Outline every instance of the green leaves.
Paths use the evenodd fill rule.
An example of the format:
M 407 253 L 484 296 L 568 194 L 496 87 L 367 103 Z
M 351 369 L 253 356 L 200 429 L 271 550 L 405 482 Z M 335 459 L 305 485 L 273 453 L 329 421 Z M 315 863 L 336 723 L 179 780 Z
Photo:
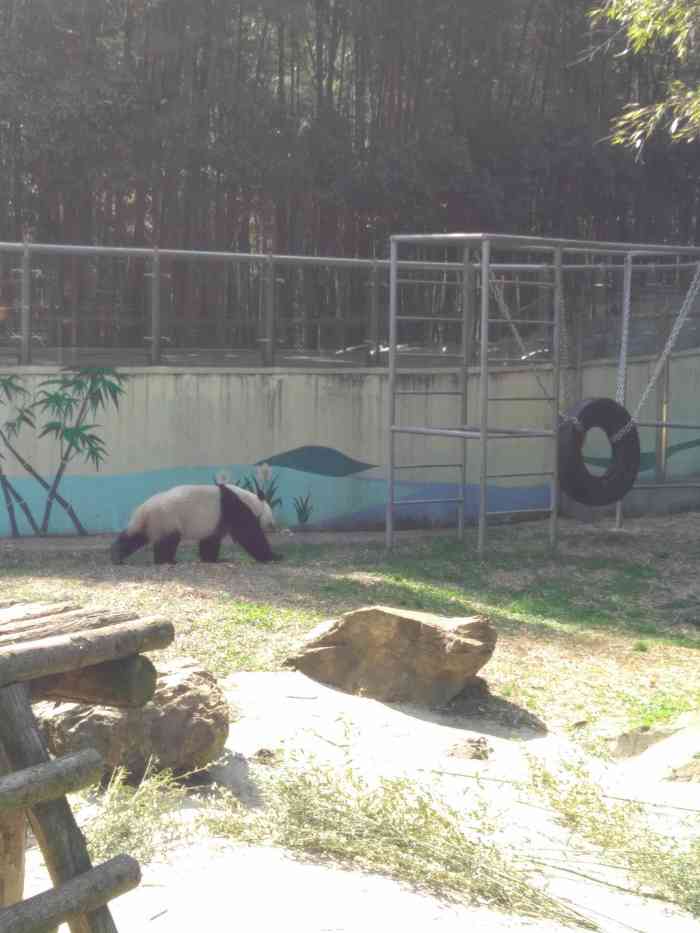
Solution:
M 106 447 L 103 440 L 92 430 L 100 426 L 93 424 L 81 424 L 74 426 L 66 426 L 62 421 L 51 421 L 46 423 L 40 432 L 38 437 L 43 437 L 51 434 L 63 444 L 68 460 L 75 454 L 82 454 L 85 460 L 93 463 L 97 470 L 106 456 Z
M 50 435 L 57 439 L 61 446 L 61 461 L 66 464 L 75 456 L 82 456 L 86 462 L 91 462 L 98 470 L 106 455 L 106 446 L 95 430 L 100 425 L 84 423 L 84 419 L 88 413 L 93 414 L 112 405 L 118 408 L 120 398 L 124 391 L 123 387 L 126 377 L 109 368 L 87 368 L 69 372 L 42 381 L 39 387 L 37 400 L 33 405 L 42 413 L 52 418 L 44 424 L 40 432 L 39 437 Z
M 669 54 L 677 61 L 677 68 L 684 68 L 698 53 L 698 29 L 700 25 L 700 0 L 610 0 L 604 6 L 591 12 L 594 21 L 608 20 L 620 24 L 626 34 L 630 51 L 650 57 L 657 52 L 662 56 Z M 652 104 L 630 103 L 613 125 L 612 143 L 640 151 L 651 136 L 658 132 L 664 133 L 675 142 L 692 142 L 700 136 L 700 85 L 691 85 L 680 77 L 662 82 L 662 97 Z
M 14 375 L 0 376 L 0 399 L 8 403 L 14 403 L 17 398 L 28 395 L 27 391 L 22 384 L 21 377 Z
M 107 454 L 106 445 L 97 432 L 99 424 L 85 422 L 86 416 L 111 407 L 118 408 L 126 377 L 109 368 L 87 368 L 74 371 L 68 371 L 41 381 L 35 398 L 29 402 L 30 394 L 17 375 L 0 376 L 0 400 L 14 407 L 13 416 L 5 419 L 2 429 L 8 439 L 16 438 L 23 427 L 36 430 L 38 418 L 47 417 L 39 431 L 39 437 L 51 436 L 59 442 L 61 462 L 66 463 L 78 455 L 99 469 Z

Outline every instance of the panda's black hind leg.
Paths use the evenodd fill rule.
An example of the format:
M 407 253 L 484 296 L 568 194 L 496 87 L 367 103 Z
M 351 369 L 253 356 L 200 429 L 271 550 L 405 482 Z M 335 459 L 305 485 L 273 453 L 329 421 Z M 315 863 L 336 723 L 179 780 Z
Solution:
M 220 548 L 222 540 L 221 535 L 215 534 L 203 539 L 199 541 L 199 552 L 200 560 L 204 562 L 217 562 L 219 557 Z
M 181 540 L 181 536 L 179 532 L 174 532 L 154 543 L 153 549 L 154 555 L 154 564 L 160 564 L 169 563 L 174 564 L 177 549 Z

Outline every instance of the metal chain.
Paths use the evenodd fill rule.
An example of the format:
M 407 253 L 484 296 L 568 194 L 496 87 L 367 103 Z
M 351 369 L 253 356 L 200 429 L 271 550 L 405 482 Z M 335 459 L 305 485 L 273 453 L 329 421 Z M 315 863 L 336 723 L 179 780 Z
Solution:
M 527 353 L 527 348 L 521 338 L 517 327 L 513 321 L 499 285 L 493 277 L 491 280 L 491 287 L 500 309 L 511 329 L 520 349 L 524 357 Z M 533 362 L 527 364 L 531 368 L 541 390 L 546 399 L 554 411 L 554 403 L 546 387 L 541 380 L 538 373 L 534 368 Z M 583 432 L 585 429 L 577 417 L 559 412 L 559 416 L 562 423 L 571 423 L 578 431 Z M 560 310 L 562 317 L 564 313 L 564 302 L 562 297 L 562 306 Z M 566 338 L 562 339 L 566 342 Z
M 649 382 L 641 396 L 636 408 L 630 420 L 614 435 L 610 439 L 611 443 L 615 444 L 625 436 L 634 426 L 651 392 L 654 388 L 674 347 L 680 332 L 695 301 L 700 291 L 700 262 L 698 265 L 695 274 L 665 346 L 657 362 Z M 618 375 L 618 394 L 620 391 L 620 374 L 627 370 L 621 366 Z M 621 361 L 624 348 L 626 362 L 626 345 L 621 350 Z M 623 342 L 626 332 L 623 328 Z
M 491 278 L 491 288 L 498 304 L 501 312 L 505 318 L 515 338 L 523 357 L 527 357 L 527 349 L 511 316 L 503 295 L 501 287 L 494 278 Z M 549 392 L 542 382 L 538 373 L 534 368 L 534 364 L 531 361 L 528 365 L 532 368 L 535 378 L 546 399 L 553 407 L 553 402 Z
M 647 400 L 654 388 L 675 345 L 681 330 L 700 291 L 700 263 L 698 263 L 695 274 L 664 348 L 658 359 L 651 377 L 640 398 L 633 414 L 628 422 L 609 439 L 612 445 L 624 438 L 634 427 Z M 623 324 L 616 390 L 616 399 L 619 404 L 623 403 L 625 393 L 628 349 L 629 345 L 629 327 L 631 316 L 631 289 L 626 289 L 623 307 Z M 491 288 L 501 311 L 509 326 L 524 357 L 527 353 L 527 349 L 511 316 L 503 295 L 501 288 L 495 279 L 491 279 Z M 552 405 L 554 405 L 537 371 L 533 369 L 533 373 L 543 394 Z M 571 422 L 582 431 L 583 427 L 578 419 L 564 415 L 563 420 Z M 562 343 L 568 343 L 568 335 L 563 334 Z M 562 300 L 561 316 L 565 313 Z

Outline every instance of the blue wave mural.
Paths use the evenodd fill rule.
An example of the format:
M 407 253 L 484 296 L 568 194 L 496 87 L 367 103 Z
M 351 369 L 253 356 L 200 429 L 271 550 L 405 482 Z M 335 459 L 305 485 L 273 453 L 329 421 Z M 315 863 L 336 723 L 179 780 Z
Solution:
M 309 445 L 293 449 L 258 461 L 271 466 L 280 503 L 274 512 L 281 527 L 333 530 L 383 528 L 387 495 L 387 484 L 382 467 L 357 460 L 333 448 Z M 250 475 L 253 469 L 250 464 L 218 464 L 186 468 L 172 468 L 132 474 L 65 476 L 61 488 L 63 496 L 71 503 L 84 526 L 92 533 L 116 533 L 125 527 L 134 508 L 154 493 L 181 484 L 210 484 L 221 471 L 234 482 Z M 399 480 L 396 484 L 396 499 L 402 501 L 395 513 L 397 527 L 454 526 L 457 516 L 456 503 L 412 504 L 412 500 L 455 497 L 459 492 L 459 485 L 441 482 L 416 482 Z M 488 509 L 493 512 L 523 509 L 547 509 L 549 501 L 549 487 L 545 483 L 535 486 L 507 487 L 493 485 L 488 492 Z M 35 514 L 41 514 L 46 492 L 30 477 L 13 477 L 13 483 Z M 54 505 L 49 534 L 75 534 L 74 526 L 63 510 Z M 478 487 L 470 484 L 465 491 L 465 516 L 471 520 L 478 515 Z M 700 439 L 670 446 L 669 456 L 700 447 Z M 0 536 L 10 536 L 11 529 L 8 515 L 0 501 Z M 27 535 L 32 533 L 22 511 L 15 509 L 20 534 Z M 654 469 L 655 453 L 643 453 L 642 470 Z M 607 459 L 590 457 L 587 462 L 605 466 Z
M 322 446 L 307 445 L 293 449 L 258 462 L 257 466 L 266 463 L 273 467 L 282 467 L 312 474 L 334 477 L 343 477 L 353 475 L 372 468 L 377 465 L 360 462 L 333 448 Z

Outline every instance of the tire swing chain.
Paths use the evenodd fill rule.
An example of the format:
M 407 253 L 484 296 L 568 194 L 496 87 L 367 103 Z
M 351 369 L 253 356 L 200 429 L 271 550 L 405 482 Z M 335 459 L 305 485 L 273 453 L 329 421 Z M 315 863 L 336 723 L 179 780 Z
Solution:
M 617 444 L 634 427 L 649 396 L 655 386 L 674 347 L 680 332 L 695 301 L 700 290 L 700 263 L 698 263 L 695 274 L 665 346 L 658 359 L 650 380 L 641 396 L 634 413 L 626 424 L 610 438 L 611 445 Z M 628 293 L 624 311 L 625 318 L 624 322 L 622 356 L 626 364 L 627 340 L 629 321 L 631 310 L 631 301 Z M 624 388 L 624 374 L 626 370 L 625 364 L 618 375 L 617 398 L 620 403 Z
M 610 443 L 614 445 L 624 438 L 629 431 L 633 429 L 650 394 L 653 390 L 674 347 L 680 332 L 700 291 L 700 263 L 698 263 L 695 274 L 665 346 L 657 362 L 650 380 L 641 396 L 634 413 L 626 424 L 610 438 Z M 626 366 L 629 326 L 631 314 L 631 295 L 628 290 L 625 301 L 623 338 L 621 351 L 624 365 L 619 370 L 617 386 L 617 401 L 622 404 Z M 523 355 L 527 355 L 527 349 L 511 316 L 500 286 L 495 279 L 491 279 L 491 287 L 501 312 L 509 326 Z M 585 433 L 585 428 L 577 417 L 561 413 L 562 421 L 573 425 L 578 432 Z M 544 396 L 548 396 L 547 390 L 534 367 L 530 364 L 539 386 Z
M 523 357 L 527 357 L 528 351 L 512 318 L 503 294 L 502 288 L 493 277 L 490 281 L 492 291 L 501 312 L 509 326 L 518 345 Z M 553 407 L 553 402 L 551 401 L 550 394 L 540 378 L 539 374 L 531 361 L 529 365 L 542 392 L 545 397 Z
M 504 298 L 502 288 L 494 277 L 490 282 L 492 291 L 501 312 L 509 326 L 523 356 L 527 356 L 527 349 L 513 320 Z M 570 423 L 581 433 L 585 433 L 585 428 L 578 418 L 569 414 L 558 412 L 561 424 Z M 544 396 L 554 411 L 554 404 L 533 363 L 528 364 Z M 561 313 L 564 314 L 564 300 L 562 295 L 562 306 Z

